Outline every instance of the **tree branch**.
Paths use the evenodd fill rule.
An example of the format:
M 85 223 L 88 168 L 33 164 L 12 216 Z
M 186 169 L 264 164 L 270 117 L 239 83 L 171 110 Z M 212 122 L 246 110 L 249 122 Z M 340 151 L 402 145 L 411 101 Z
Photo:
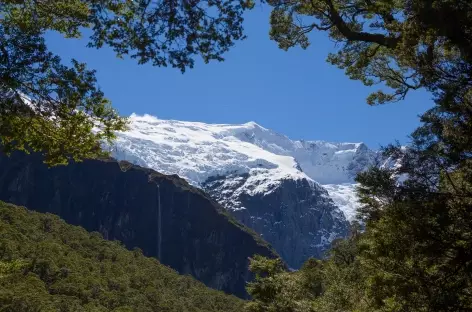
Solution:
M 391 23 L 395 21 L 395 20 L 394 16 L 390 13 L 384 12 L 378 13 L 378 15 L 387 23 Z M 367 0 L 365 1 L 367 5 L 373 7 L 371 6 L 375 6 L 374 5 L 371 0 Z
M 389 37 L 382 34 L 376 34 L 364 32 L 360 32 L 354 31 L 350 28 L 342 18 L 337 10 L 334 5 L 332 0 L 324 0 L 329 8 L 329 18 L 343 36 L 349 41 L 360 41 L 365 42 L 376 43 L 382 46 L 394 49 L 399 42 L 399 38 Z

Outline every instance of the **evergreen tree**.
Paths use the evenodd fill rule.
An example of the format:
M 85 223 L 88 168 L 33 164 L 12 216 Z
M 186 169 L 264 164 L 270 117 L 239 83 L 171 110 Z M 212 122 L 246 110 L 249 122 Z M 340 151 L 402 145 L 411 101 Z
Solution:
M 328 61 L 344 70 L 349 78 L 362 81 L 365 85 L 384 84 L 393 90 L 389 93 L 379 91 L 368 97 L 369 104 L 380 104 L 403 99 L 409 91 L 424 87 L 433 92 L 459 91 L 462 87 L 471 85 L 472 36 L 471 3 L 466 0 L 323 0 L 302 1 L 267 0 L 274 8 L 271 15 L 271 38 L 277 42 L 280 48 L 287 49 L 296 46 L 307 48 L 309 44 L 308 35 L 311 31 L 327 31 L 330 38 L 336 42 L 338 47 L 337 51 L 329 55 Z M 464 89 L 461 93 L 468 93 Z
M 246 311 L 251 312 L 319 312 L 354 311 L 369 311 L 371 304 L 366 293 L 366 281 L 368 277 L 358 256 L 360 235 L 357 229 L 349 239 L 335 241 L 328 260 L 318 260 L 311 258 L 297 271 L 291 272 L 285 271 L 278 260 L 255 257 L 251 261 L 250 269 L 257 275 L 255 281 L 249 284 L 248 291 L 254 299 L 246 305 Z
M 15 149 L 43 151 L 49 164 L 65 163 L 70 159 L 101 156 L 100 141 L 114 139 L 114 131 L 126 129 L 126 121 L 112 107 L 98 87 L 94 71 L 87 68 L 85 64 L 73 59 L 70 66 L 64 64 L 59 57 L 48 50 L 44 37 L 46 32 L 55 31 L 67 38 L 79 38 L 85 28 L 91 32 L 88 47 L 99 48 L 105 45 L 111 47 L 118 57 L 130 56 L 140 64 L 149 63 L 155 66 L 172 66 L 183 71 L 194 66 L 196 56 L 201 56 L 205 62 L 223 59 L 222 55 L 238 40 L 243 39 L 242 26 L 242 12 L 254 4 L 247 0 L 148 1 L 112 0 L 97 1 L 87 0 L 1 0 L 0 7 L 0 139 L 6 153 Z
M 409 91 L 424 88 L 433 94 L 435 106 L 421 116 L 421 125 L 411 136 L 411 143 L 407 148 L 392 144 L 384 149 L 384 156 L 399 165 L 392 168 L 374 167 L 356 177 L 360 185 L 358 192 L 362 205 L 358 215 L 365 225 L 365 233 L 336 246 L 329 259 L 323 263 L 322 294 L 312 300 L 314 311 L 472 311 L 472 54 L 472 4 L 465 0 L 298 0 L 290 1 L 268 0 L 274 8 L 271 18 L 271 36 L 284 50 L 297 45 L 305 48 L 309 45 L 308 33 L 312 31 L 328 31 L 330 38 L 338 43 L 339 49 L 328 57 L 328 61 L 344 70 L 350 78 L 359 80 L 368 86 L 379 84 L 389 87 L 391 92 L 379 91 L 367 97 L 368 104 L 381 104 L 403 100 Z
M 314 259 L 309 259 L 300 272 L 292 273 L 286 271 L 281 259 L 269 259 L 259 256 L 255 256 L 251 261 L 250 266 L 250 270 L 256 274 L 255 280 L 248 285 L 247 289 L 253 300 L 246 305 L 246 312 L 308 312 L 312 311 L 312 300 L 318 295 L 321 290 L 320 280 L 321 266 L 319 261 Z

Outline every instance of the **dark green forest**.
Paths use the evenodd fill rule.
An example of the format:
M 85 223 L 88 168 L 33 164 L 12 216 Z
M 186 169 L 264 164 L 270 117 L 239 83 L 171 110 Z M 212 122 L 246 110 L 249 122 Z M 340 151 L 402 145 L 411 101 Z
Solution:
M 241 311 L 244 301 L 240 299 L 209 288 L 189 276 L 182 276 L 170 268 L 160 264 L 156 259 L 145 257 L 139 249 L 128 251 L 118 242 L 105 241 L 98 232 L 89 233 L 80 227 L 69 225 L 55 215 L 32 212 L 24 208 L 0 202 L 0 312 L 62 311 L 122 311 L 199 311 L 203 312 L 220 311 Z

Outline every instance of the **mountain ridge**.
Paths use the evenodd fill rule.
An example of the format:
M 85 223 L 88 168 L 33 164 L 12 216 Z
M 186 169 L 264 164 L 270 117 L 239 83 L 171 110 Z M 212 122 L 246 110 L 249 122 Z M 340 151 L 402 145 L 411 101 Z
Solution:
M 288 137 L 268 129 L 252 121 L 240 125 L 226 124 L 212 124 L 174 120 L 163 120 L 150 115 L 139 115 L 134 114 L 130 115 L 131 131 L 117 133 L 118 137 L 115 146 L 106 146 L 115 158 L 132 162 L 139 165 L 156 169 L 169 174 L 176 174 L 198 187 L 213 177 L 236 173 L 243 174 L 249 173 L 252 179 L 257 180 L 258 187 L 253 190 L 244 190 L 249 193 L 268 192 L 277 182 L 287 178 L 296 180 L 305 179 L 311 183 L 325 185 L 348 219 L 352 219 L 357 204 L 352 202 L 348 205 L 340 203 L 354 197 L 354 178 L 357 173 L 366 169 L 379 155 L 377 151 L 372 151 L 363 142 L 328 142 L 320 140 L 292 140 Z M 335 185 L 344 185 L 340 193 Z
M 334 143 L 317 140 L 292 140 L 286 136 L 265 128 L 254 122 L 250 122 L 238 125 L 206 123 L 159 119 L 153 116 L 131 114 L 129 131 L 117 132 L 117 139 L 114 145 L 106 147 L 116 159 L 124 160 L 168 174 L 176 174 L 185 179 L 191 184 L 206 191 L 244 224 L 254 229 L 271 243 L 290 265 L 295 268 L 310 256 L 322 257 L 334 239 L 346 237 L 349 226 L 347 220 L 353 218 L 356 209 L 354 176 L 359 172 L 366 169 L 378 154 L 363 143 Z M 300 220 L 295 211 L 301 216 L 308 216 L 306 220 Z

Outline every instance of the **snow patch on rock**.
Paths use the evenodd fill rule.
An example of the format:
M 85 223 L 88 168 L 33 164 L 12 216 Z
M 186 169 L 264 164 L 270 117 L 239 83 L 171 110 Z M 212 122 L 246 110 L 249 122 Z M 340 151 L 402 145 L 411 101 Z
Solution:
M 341 210 L 345 216 L 348 221 L 353 221 L 356 217 L 356 213 L 359 205 L 355 189 L 357 184 L 344 183 L 346 184 L 326 184 L 322 186 L 328 191 L 329 195 L 334 202 Z

